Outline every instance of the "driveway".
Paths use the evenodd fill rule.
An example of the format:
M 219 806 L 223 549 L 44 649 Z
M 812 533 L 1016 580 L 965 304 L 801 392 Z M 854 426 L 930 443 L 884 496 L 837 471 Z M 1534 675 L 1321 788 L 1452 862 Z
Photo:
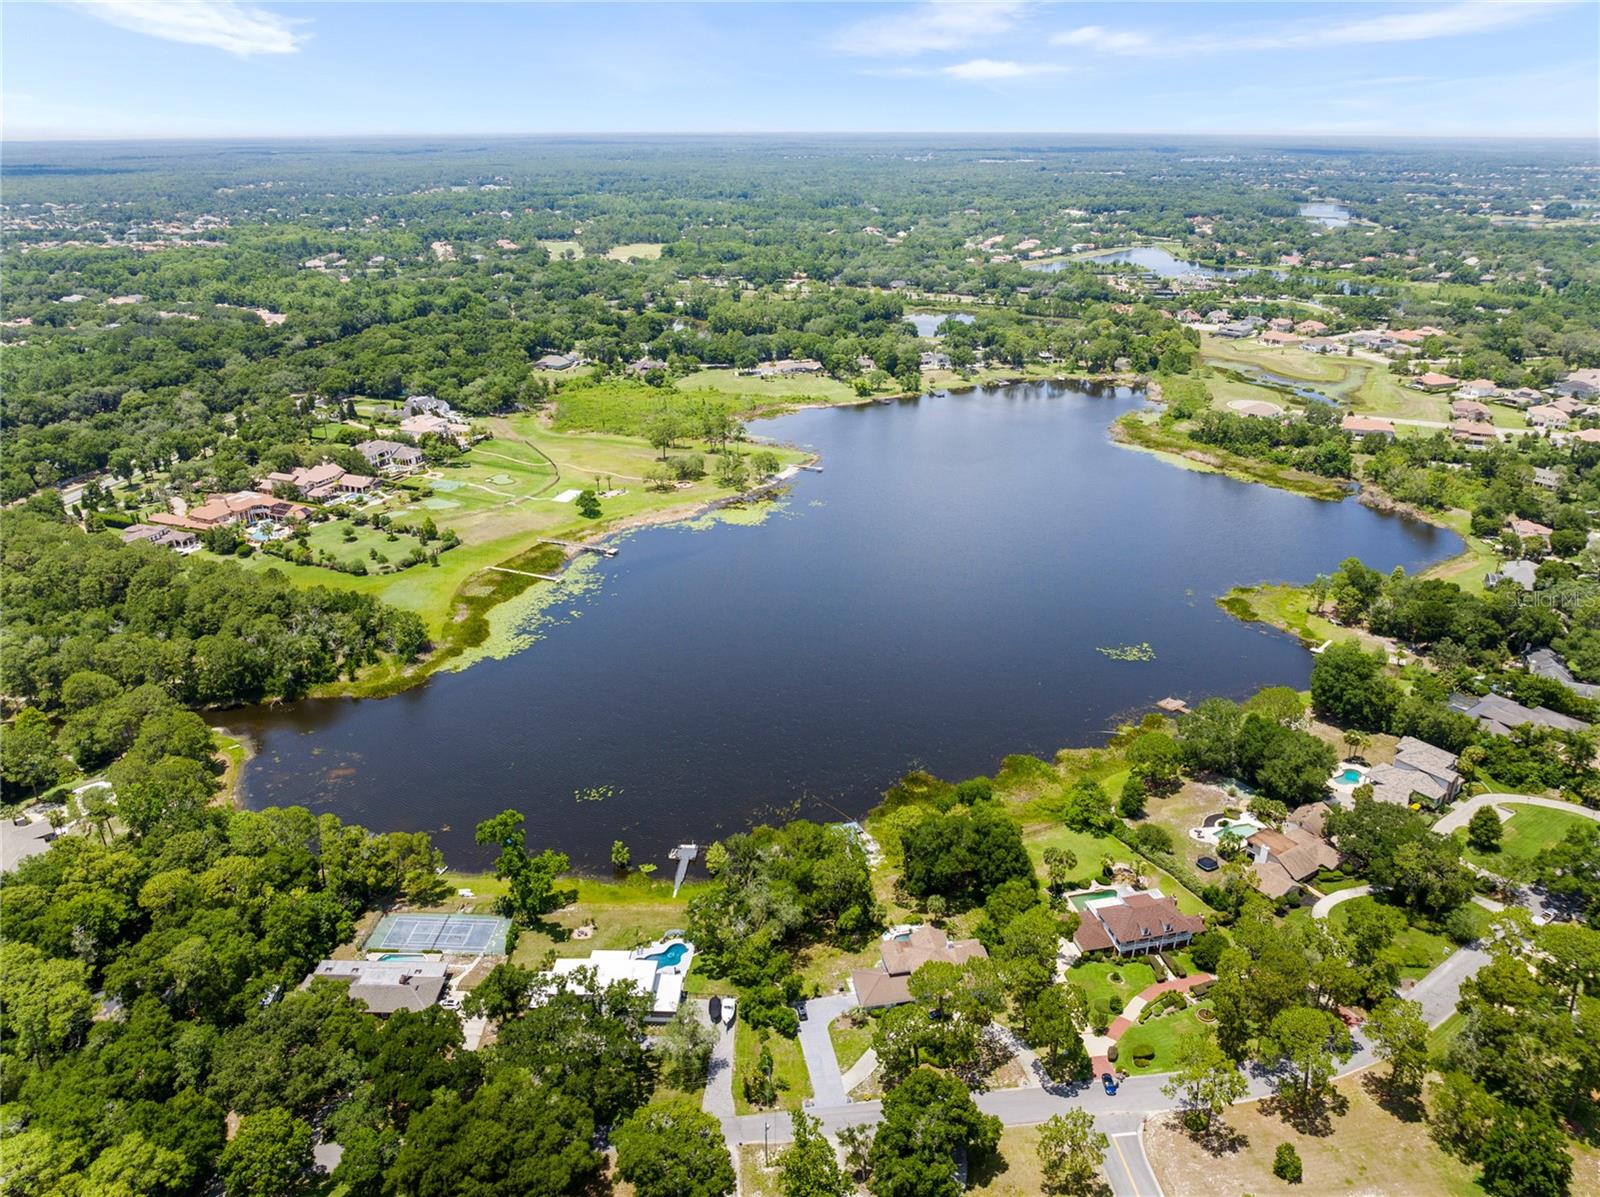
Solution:
M 813 1000 L 803 1003 L 807 1018 L 799 1024 L 799 1041 L 810 1077 L 813 1093 L 812 1105 L 820 1107 L 846 1105 L 848 1100 L 835 1050 L 828 1029 L 833 1020 L 856 1005 L 850 996 L 835 996 Z
M 1481 795 L 1467 800 L 1459 804 L 1435 823 L 1433 830 L 1446 835 L 1466 826 L 1473 814 L 1482 807 L 1498 805 L 1529 805 L 1558 810 L 1600 822 L 1600 811 L 1565 801 L 1537 796 L 1496 793 Z
M 704 1111 L 723 1121 L 726 1126 L 735 1116 L 733 1083 L 734 1079 L 734 1029 L 718 1022 L 714 1028 L 717 1034 L 708 1069 L 708 1078 L 702 1104 Z M 701 1021 L 710 1024 L 709 1002 L 697 999 L 693 1004 Z
M 1334 892 L 1319 899 L 1312 907 L 1313 918 L 1320 920 L 1326 919 L 1333 908 L 1343 902 L 1364 896 L 1371 892 L 1370 885 L 1362 885 Z

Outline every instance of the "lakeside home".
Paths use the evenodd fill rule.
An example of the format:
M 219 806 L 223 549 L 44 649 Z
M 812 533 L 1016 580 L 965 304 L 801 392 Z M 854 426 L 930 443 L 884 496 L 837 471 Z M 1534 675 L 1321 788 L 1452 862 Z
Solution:
M 436 1004 L 442 995 L 448 978 L 447 966 L 441 960 L 342 960 L 326 959 L 319 963 L 303 984 L 309 985 L 313 979 L 325 978 L 348 983 L 350 1000 L 363 1004 L 370 1013 L 387 1016 L 401 1010 L 419 1013 Z
M 1386 419 L 1348 414 L 1343 417 L 1341 424 L 1342 430 L 1351 434 L 1352 438 L 1359 443 L 1370 438 L 1387 441 L 1393 440 L 1396 434 L 1395 427 L 1392 422 Z
M 862 1009 L 877 1009 L 904 1004 L 910 1001 L 909 978 L 923 964 L 936 961 L 960 965 L 972 959 L 987 958 L 987 952 L 977 940 L 951 940 L 940 930 L 931 926 L 922 926 L 893 928 L 880 939 L 880 967 L 876 969 L 856 969 L 851 974 L 851 987 L 857 1003 Z
M 1082 952 L 1113 950 L 1120 956 L 1142 955 L 1187 945 L 1193 936 L 1206 929 L 1203 917 L 1182 914 L 1173 899 L 1160 895 L 1158 891 L 1129 894 L 1125 897 L 1092 901 L 1082 907 L 1080 924 L 1072 940 Z

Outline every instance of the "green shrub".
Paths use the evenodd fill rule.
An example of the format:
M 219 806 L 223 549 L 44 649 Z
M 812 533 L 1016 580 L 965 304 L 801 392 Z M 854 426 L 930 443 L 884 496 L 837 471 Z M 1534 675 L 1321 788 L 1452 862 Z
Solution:
M 1288 1183 L 1293 1184 L 1301 1183 L 1303 1176 L 1303 1167 L 1302 1162 L 1294 1145 L 1286 1142 L 1279 1145 L 1275 1154 L 1273 1168 L 1274 1175 Z
M 1152 1062 L 1156 1054 L 1154 1046 L 1147 1041 L 1141 1040 L 1125 1041 L 1121 1045 L 1132 1058 L 1135 1063 L 1140 1066 L 1146 1066 Z
M 1157 982 L 1166 981 L 1170 975 L 1160 955 L 1153 955 L 1145 958 L 1155 975 Z

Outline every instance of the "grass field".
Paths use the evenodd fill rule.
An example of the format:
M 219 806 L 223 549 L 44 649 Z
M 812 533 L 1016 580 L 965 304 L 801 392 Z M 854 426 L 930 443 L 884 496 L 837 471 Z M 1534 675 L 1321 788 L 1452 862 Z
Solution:
M 1517 880 L 1528 881 L 1533 880 L 1539 856 L 1561 841 L 1571 828 L 1593 822 L 1582 816 L 1544 807 L 1508 804 L 1513 817 L 1502 824 L 1502 836 L 1500 852 L 1483 853 L 1466 846 L 1466 832 L 1464 828 L 1454 833 L 1464 846 L 1464 858 L 1481 868 Z
M 1455 950 L 1455 946 L 1445 936 L 1414 925 L 1407 925 L 1396 937 L 1390 949 L 1400 963 L 1401 978 L 1418 980 L 1442 962 Z M 1333 927 L 1341 929 L 1347 925 L 1351 914 L 1357 907 L 1375 905 L 1378 900 L 1369 896 L 1349 900 L 1334 907 L 1328 915 L 1328 921 Z M 1471 906 L 1470 910 L 1479 911 L 1479 907 Z
M 825 375 L 762 378 L 744 375 L 730 369 L 700 370 L 676 381 L 676 388 L 687 393 L 708 392 L 736 399 L 741 410 L 793 403 L 834 403 L 859 401 L 860 397 L 852 386 Z
M 414 548 L 427 548 L 419 538 L 398 529 L 384 530 L 366 526 L 357 526 L 347 520 L 336 520 L 313 525 L 307 540 L 313 556 L 320 559 L 325 551 L 342 564 L 362 563 L 370 571 L 377 572 L 386 562 L 373 559 L 371 555 L 374 551 L 390 565 L 397 568 Z M 354 537 L 346 539 L 347 531 Z
M 581 244 L 575 240 L 546 240 L 538 242 L 550 255 L 554 259 L 561 259 L 570 256 L 575 259 L 581 258 L 585 255 Z
M 765 1041 L 773 1056 L 774 1076 L 778 1089 L 778 1109 L 789 1110 L 801 1108 L 805 1099 L 812 1095 L 811 1083 L 798 1040 L 771 1033 Z M 742 1080 L 756 1068 L 762 1044 L 759 1034 L 741 1018 L 736 1022 L 735 1033 L 733 1086 L 736 1112 L 740 1114 L 759 1113 L 761 1108 L 750 1105 L 744 1098 Z
M 1388 364 L 1367 357 L 1313 354 L 1298 348 L 1276 348 L 1249 341 L 1231 341 L 1203 335 L 1202 352 L 1206 364 L 1232 368 L 1251 367 L 1310 385 L 1358 412 L 1409 419 L 1449 421 L 1449 398 L 1413 390 L 1389 372 Z M 1207 382 L 1215 388 L 1215 379 Z
M 644 260 L 655 260 L 660 258 L 664 247 L 664 243 L 628 243 L 616 246 L 606 252 L 605 257 L 613 261 Z
M 1225 1120 L 1239 1135 L 1238 1149 L 1213 1155 L 1183 1131 L 1174 1117 L 1158 1117 L 1145 1124 L 1146 1152 L 1166 1197 L 1211 1197 L 1215 1194 L 1252 1194 L 1256 1197 L 1294 1197 L 1298 1194 L 1337 1197 L 1464 1197 L 1482 1192 L 1474 1182 L 1475 1170 L 1441 1151 L 1422 1122 L 1401 1120 L 1380 1106 L 1357 1075 L 1336 1082 L 1336 1089 L 1349 1105 L 1332 1119 L 1332 1135 L 1301 1134 L 1258 1102 L 1233 1106 Z M 1304 1181 L 1291 1186 L 1272 1175 L 1272 1160 L 1278 1144 L 1293 1142 L 1304 1164 Z
M 981 1160 L 973 1161 L 970 1168 L 968 1193 L 992 1197 L 1034 1197 L 1046 1191 L 1038 1157 L 1038 1144 L 1041 1132 L 1038 1126 L 1005 1127 L 994 1155 Z

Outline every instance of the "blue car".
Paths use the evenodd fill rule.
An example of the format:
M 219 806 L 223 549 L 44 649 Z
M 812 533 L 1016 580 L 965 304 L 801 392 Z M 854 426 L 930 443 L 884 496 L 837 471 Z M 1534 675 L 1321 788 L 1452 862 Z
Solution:
M 1106 1094 L 1113 1096 L 1118 1092 L 1118 1085 L 1112 1073 L 1107 1072 L 1102 1074 L 1101 1081 Z

